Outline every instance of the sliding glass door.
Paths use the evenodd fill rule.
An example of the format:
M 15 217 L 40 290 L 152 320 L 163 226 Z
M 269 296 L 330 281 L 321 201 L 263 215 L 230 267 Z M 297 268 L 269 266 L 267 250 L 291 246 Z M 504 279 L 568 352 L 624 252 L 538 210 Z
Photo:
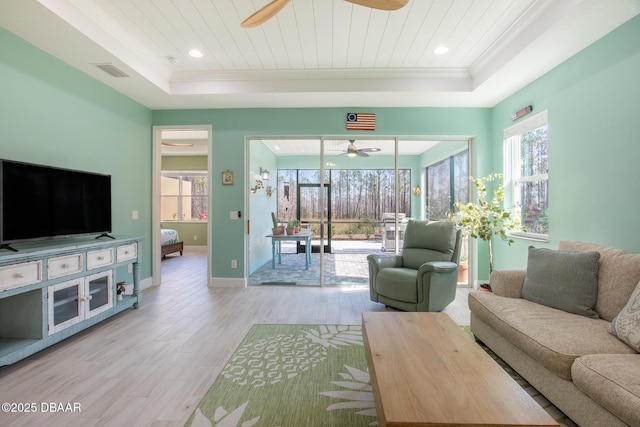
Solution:
M 468 174 L 468 142 L 421 139 L 390 139 L 378 138 L 344 139 L 282 139 L 251 141 L 251 173 L 259 173 L 267 162 L 272 174 L 268 184 L 273 196 L 263 197 L 260 189 L 249 195 L 251 223 L 250 248 L 251 260 L 249 284 L 294 282 L 298 285 L 368 286 L 368 267 L 366 256 L 372 253 L 398 253 L 402 250 L 407 222 L 411 219 L 424 220 L 441 220 L 446 218 L 454 201 L 466 197 Z M 282 250 L 272 252 L 271 241 L 271 221 L 265 222 L 270 211 L 280 226 L 299 219 L 303 231 L 310 234 L 310 264 L 308 270 L 301 262 L 306 259 L 308 240 L 301 239 L 282 244 Z M 263 224 L 258 232 L 255 225 L 258 221 Z M 272 253 L 280 255 L 274 264 Z M 274 280 L 264 280 L 265 273 Z M 298 270 L 290 269 L 296 262 Z

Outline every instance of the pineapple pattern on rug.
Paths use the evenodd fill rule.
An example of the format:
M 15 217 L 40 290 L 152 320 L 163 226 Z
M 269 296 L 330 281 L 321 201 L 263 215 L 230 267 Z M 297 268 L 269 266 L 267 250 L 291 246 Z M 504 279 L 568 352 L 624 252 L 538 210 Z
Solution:
M 209 390 L 188 422 L 187 426 L 249 427 L 254 426 L 282 427 L 308 425 L 320 426 L 325 425 L 376 426 L 375 406 L 365 359 L 361 326 L 357 325 L 254 325 Z

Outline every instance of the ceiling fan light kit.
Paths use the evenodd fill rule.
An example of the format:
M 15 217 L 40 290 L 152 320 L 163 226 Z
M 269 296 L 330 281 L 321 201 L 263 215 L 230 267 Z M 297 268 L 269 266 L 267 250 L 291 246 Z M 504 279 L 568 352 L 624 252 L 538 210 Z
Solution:
M 264 23 L 273 17 L 292 0 L 272 0 L 272 1 L 257 11 L 242 22 L 240 27 L 247 28 L 251 28 L 256 27 Z M 344 0 L 350 3 L 374 9 L 389 11 L 400 9 L 406 5 L 409 0 Z
M 346 151 L 342 153 L 347 155 L 349 157 L 357 157 L 355 156 L 364 157 L 369 157 L 369 153 L 378 152 L 382 150 L 376 147 L 370 148 L 358 149 L 356 145 L 354 140 L 349 140 L 350 144 L 348 146 Z

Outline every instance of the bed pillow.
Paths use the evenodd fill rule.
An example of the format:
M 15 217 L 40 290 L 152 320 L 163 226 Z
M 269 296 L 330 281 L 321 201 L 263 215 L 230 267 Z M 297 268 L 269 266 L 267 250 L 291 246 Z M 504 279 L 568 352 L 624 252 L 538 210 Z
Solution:
M 639 282 L 626 305 L 618 315 L 614 318 L 609 327 L 609 332 L 616 336 L 640 353 L 640 282 Z
M 600 254 L 596 251 L 586 252 L 568 252 L 530 246 L 528 253 L 528 261 L 522 293 L 522 298 L 571 313 L 593 318 L 599 317 L 594 308 L 597 298 L 598 284 L 597 280 Z

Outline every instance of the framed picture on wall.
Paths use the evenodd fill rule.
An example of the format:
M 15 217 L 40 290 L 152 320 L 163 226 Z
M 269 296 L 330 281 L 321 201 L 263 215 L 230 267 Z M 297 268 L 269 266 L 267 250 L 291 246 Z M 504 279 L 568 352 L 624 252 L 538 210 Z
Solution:
M 225 185 L 233 185 L 234 183 L 234 172 L 229 170 L 227 170 L 222 172 L 222 184 Z

